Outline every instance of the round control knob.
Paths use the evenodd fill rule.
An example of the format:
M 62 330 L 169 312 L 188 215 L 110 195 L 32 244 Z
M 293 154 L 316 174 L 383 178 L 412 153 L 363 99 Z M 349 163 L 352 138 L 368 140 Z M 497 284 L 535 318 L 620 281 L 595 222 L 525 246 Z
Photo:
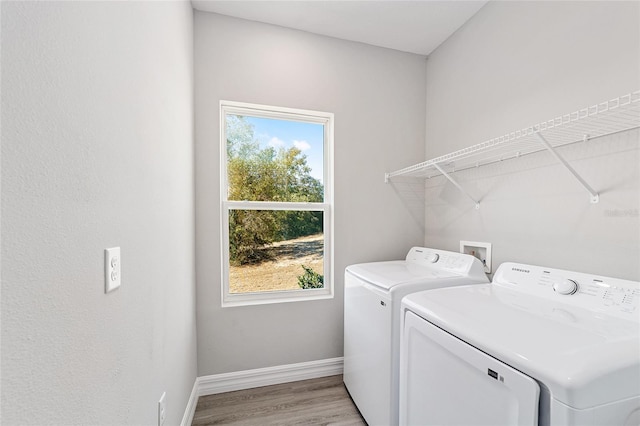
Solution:
M 570 279 L 566 279 L 562 281 L 555 283 L 553 286 L 554 291 L 562 295 L 570 295 L 576 293 L 578 289 L 578 286 L 577 282 Z
M 427 261 L 431 263 L 436 263 L 439 259 L 440 256 L 436 253 L 432 253 L 434 254 L 429 254 L 426 258 Z

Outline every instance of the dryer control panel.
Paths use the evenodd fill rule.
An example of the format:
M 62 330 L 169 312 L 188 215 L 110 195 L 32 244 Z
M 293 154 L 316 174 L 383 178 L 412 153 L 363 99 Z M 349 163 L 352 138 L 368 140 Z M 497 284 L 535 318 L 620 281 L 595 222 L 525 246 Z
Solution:
M 494 277 L 493 284 L 530 294 L 534 296 L 548 299 L 565 304 L 640 322 L 640 282 L 619 279 L 569 271 L 523 264 L 505 263 L 498 268 Z

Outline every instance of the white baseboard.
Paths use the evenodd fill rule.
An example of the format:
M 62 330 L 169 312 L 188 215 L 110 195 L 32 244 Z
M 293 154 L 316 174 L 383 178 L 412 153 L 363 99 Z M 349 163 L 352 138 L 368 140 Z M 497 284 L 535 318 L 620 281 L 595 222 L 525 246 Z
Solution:
M 193 420 L 197 404 L 198 398 L 198 377 L 196 377 L 185 411 L 181 422 L 181 426 L 190 426 Z
M 341 374 L 343 371 L 343 357 L 271 367 L 228 373 L 205 376 L 198 377 L 198 388 L 200 396 L 271 385 Z
M 336 358 L 249 370 L 197 377 L 180 426 L 189 426 L 193 419 L 198 397 L 202 396 L 277 384 L 343 374 L 343 357 Z

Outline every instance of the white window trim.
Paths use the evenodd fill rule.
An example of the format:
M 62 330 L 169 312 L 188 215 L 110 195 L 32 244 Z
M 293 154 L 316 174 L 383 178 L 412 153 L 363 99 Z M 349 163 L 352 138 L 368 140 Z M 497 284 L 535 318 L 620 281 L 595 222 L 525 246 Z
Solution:
M 222 264 L 221 273 L 221 307 L 268 304 L 328 299 L 334 297 L 334 259 L 333 193 L 333 161 L 334 113 L 271 106 L 220 100 L 220 174 L 221 256 Z M 249 201 L 228 201 L 227 196 L 227 154 L 225 114 L 247 115 L 257 117 L 317 123 L 324 125 L 324 150 L 323 154 L 324 168 L 323 178 L 324 188 L 324 203 L 261 202 Z M 324 289 L 312 289 L 234 294 L 229 293 L 229 217 L 228 213 L 230 209 L 277 210 L 307 210 L 323 212 L 324 262 Z

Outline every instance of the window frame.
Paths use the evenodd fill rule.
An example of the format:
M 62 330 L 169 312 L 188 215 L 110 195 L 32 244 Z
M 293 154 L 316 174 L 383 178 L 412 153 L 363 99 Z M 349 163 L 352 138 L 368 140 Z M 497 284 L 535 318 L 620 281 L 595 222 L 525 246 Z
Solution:
M 334 117 L 332 113 L 231 101 L 220 100 L 220 180 L 221 246 L 221 307 L 269 304 L 326 299 L 334 298 L 333 237 L 333 162 Z M 323 203 L 299 202 L 276 202 L 228 200 L 227 148 L 226 135 L 226 118 L 227 114 L 322 124 L 324 128 L 323 153 L 323 173 L 324 199 Z M 278 210 L 323 211 L 323 265 L 324 285 L 323 289 L 301 289 L 246 293 L 229 293 L 229 210 Z

